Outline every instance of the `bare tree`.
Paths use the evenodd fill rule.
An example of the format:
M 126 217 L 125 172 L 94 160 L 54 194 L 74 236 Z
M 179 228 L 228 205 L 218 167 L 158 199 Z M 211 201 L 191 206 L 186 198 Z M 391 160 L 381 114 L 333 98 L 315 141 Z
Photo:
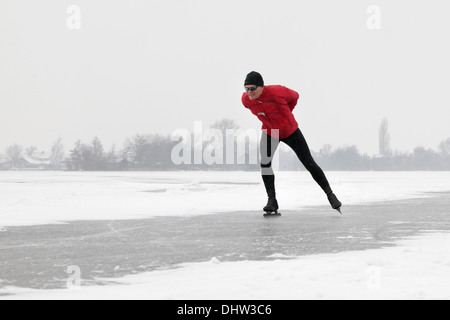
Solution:
M 238 129 L 239 127 L 235 122 L 234 120 L 228 119 L 223 119 L 219 121 L 216 121 L 211 127 L 212 129 L 216 129 L 221 130 L 225 135 L 225 131 L 228 129 Z
M 236 138 L 235 136 L 231 146 L 227 146 L 227 130 L 235 130 L 239 129 L 239 127 L 234 120 L 228 119 L 226 118 L 215 122 L 210 128 L 220 131 L 222 136 L 222 141 L 218 141 L 214 140 L 214 142 L 210 141 L 204 141 L 204 150 L 208 150 L 209 147 L 213 151 L 215 160 L 220 164 L 226 163 L 226 158 L 227 152 L 233 154 L 234 159 L 234 152 L 236 149 Z M 227 150 L 227 147 L 232 147 L 232 150 Z M 220 135 L 217 136 L 220 137 Z
M 113 144 L 109 152 L 107 153 L 106 158 L 108 163 L 110 164 L 114 164 L 118 162 L 118 158 L 117 149 L 115 144 Z
M 51 150 L 50 162 L 52 166 L 56 169 L 60 169 L 65 156 L 64 151 L 64 147 L 62 143 L 62 139 L 60 136 L 54 143 Z
M 329 157 L 330 156 L 332 152 L 331 149 L 332 151 L 332 146 L 329 144 L 325 144 L 320 150 L 319 152 L 321 156 L 325 157 Z
M 13 145 L 12 145 L 6 149 L 6 155 L 7 159 L 11 162 L 13 167 L 18 168 L 22 167 L 21 166 L 22 157 L 23 151 L 23 147 L 19 145 L 15 144 Z
M 450 155 L 450 138 L 449 138 L 446 140 L 441 142 L 439 146 L 440 151 L 442 156 L 447 157 L 449 157 Z
M 83 162 L 82 155 L 83 145 L 80 139 L 75 144 L 74 148 L 70 151 L 70 155 L 69 170 L 81 170 L 83 169 L 82 162 Z
M 103 159 L 104 155 L 104 150 L 103 145 L 99 138 L 97 137 L 95 137 L 92 141 L 91 143 L 92 147 L 92 152 L 96 159 L 100 160 Z
M 379 151 L 380 155 L 385 156 L 389 156 L 392 154 L 390 146 L 390 142 L 391 140 L 389 130 L 389 123 L 387 118 L 384 118 L 381 123 L 379 130 Z
M 147 136 L 137 134 L 135 137 L 126 139 L 124 149 L 123 151 L 126 158 L 130 160 L 139 167 L 145 166 L 148 157 L 148 153 L 147 151 L 148 147 Z
M 83 144 L 79 139 L 75 144 L 74 149 L 70 151 L 70 161 L 68 165 L 70 171 L 71 170 L 100 171 L 107 170 L 107 159 L 103 147 L 102 143 L 98 137 L 95 137 L 90 144 Z

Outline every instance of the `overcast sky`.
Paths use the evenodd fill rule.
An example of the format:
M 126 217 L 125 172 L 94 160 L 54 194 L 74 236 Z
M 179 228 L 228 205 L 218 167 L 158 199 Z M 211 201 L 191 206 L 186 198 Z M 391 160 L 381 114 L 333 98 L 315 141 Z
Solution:
M 260 121 L 243 107 L 240 101 L 245 75 L 252 70 L 261 72 L 267 84 L 282 84 L 300 92 L 300 102 L 294 113 L 312 149 L 318 151 L 324 143 L 336 146 L 356 145 L 360 151 L 375 154 L 378 150 L 378 128 L 383 117 L 389 118 L 392 148 L 409 152 L 417 145 L 436 149 L 441 141 L 450 137 L 450 40 L 450 3 L 445 0 L 409 1 L 321 0 L 310 1 L 288 0 L 226 0 L 88 0 L 0 0 L 0 154 L 9 144 L 18 143 L 26 147 L 33 145 L 47 150 L 60 135 L 69 151 L 77 138 L 87 142 L 97 135 L 108 149 L 115 142 L 119 148 L 125 139 L 136 134 L 157 133 L 169 134 L 179 128 L 193 130 L 195 121 L 202 121 L 205 128 L 221 118 L 231 118 L 244 128 L 260 128 Z M 367 22 L 373 22 L 373 11 L 366 11 L 373 4 L 381 10 L 380 30 L 368 28 Z M 80 9 L 81 29 L 72 30 L 67 27 L 76 25 L 75 16 L 67 10 L 73 4 Z

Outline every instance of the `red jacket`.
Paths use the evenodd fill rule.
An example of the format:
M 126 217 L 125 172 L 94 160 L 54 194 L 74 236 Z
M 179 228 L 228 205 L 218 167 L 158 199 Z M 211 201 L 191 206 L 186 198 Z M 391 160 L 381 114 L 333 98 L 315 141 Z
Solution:
M 265 86 L 262 94 L 258 100 L 250 100 L 246 92 L 242 95 L 242 104 L 247 108 L 262 121 L 263 124 L 262 129 L 273 137 L 282 139 L 288 137 L 298 129 L 298 124 L 292 112 L 297 104 L 299 97 L 298 93 L 284 86 L 275 85 L 273 86 Z M 270 131 L 277 128 L 279 135 L 275 133 Z

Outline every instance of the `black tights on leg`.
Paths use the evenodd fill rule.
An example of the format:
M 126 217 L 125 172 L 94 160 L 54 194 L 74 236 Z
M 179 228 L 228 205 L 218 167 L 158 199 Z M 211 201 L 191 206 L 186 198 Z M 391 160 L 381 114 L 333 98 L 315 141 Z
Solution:
M 297 129 L 291 136 L 279 140 L 271 137 L 265 133 L 263 133 L 260 146 L 261 156 L 261 171 L 264 184 L 269 197 L 276 197 L 275 186 L 275 178 L 272 166 L 272 160 L 280 141 L 286 143 L 296 154 L 300 161 L 327 195 L 331 194 L 332 190 L 326 177 L 323 171 L 314 160 L 312 156 L 308 145 L 300 129 Z

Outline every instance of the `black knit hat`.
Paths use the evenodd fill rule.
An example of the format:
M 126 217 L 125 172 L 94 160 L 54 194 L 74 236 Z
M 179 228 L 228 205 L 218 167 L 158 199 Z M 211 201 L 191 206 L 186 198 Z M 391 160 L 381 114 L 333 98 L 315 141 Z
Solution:
M 253 71 L 252 72 L 248 74 L 245 80 L 245 84 L 243 85 L 253 85 L 262 87 L 264 86 L 264 82 L 263 78 L 260 73 Z

